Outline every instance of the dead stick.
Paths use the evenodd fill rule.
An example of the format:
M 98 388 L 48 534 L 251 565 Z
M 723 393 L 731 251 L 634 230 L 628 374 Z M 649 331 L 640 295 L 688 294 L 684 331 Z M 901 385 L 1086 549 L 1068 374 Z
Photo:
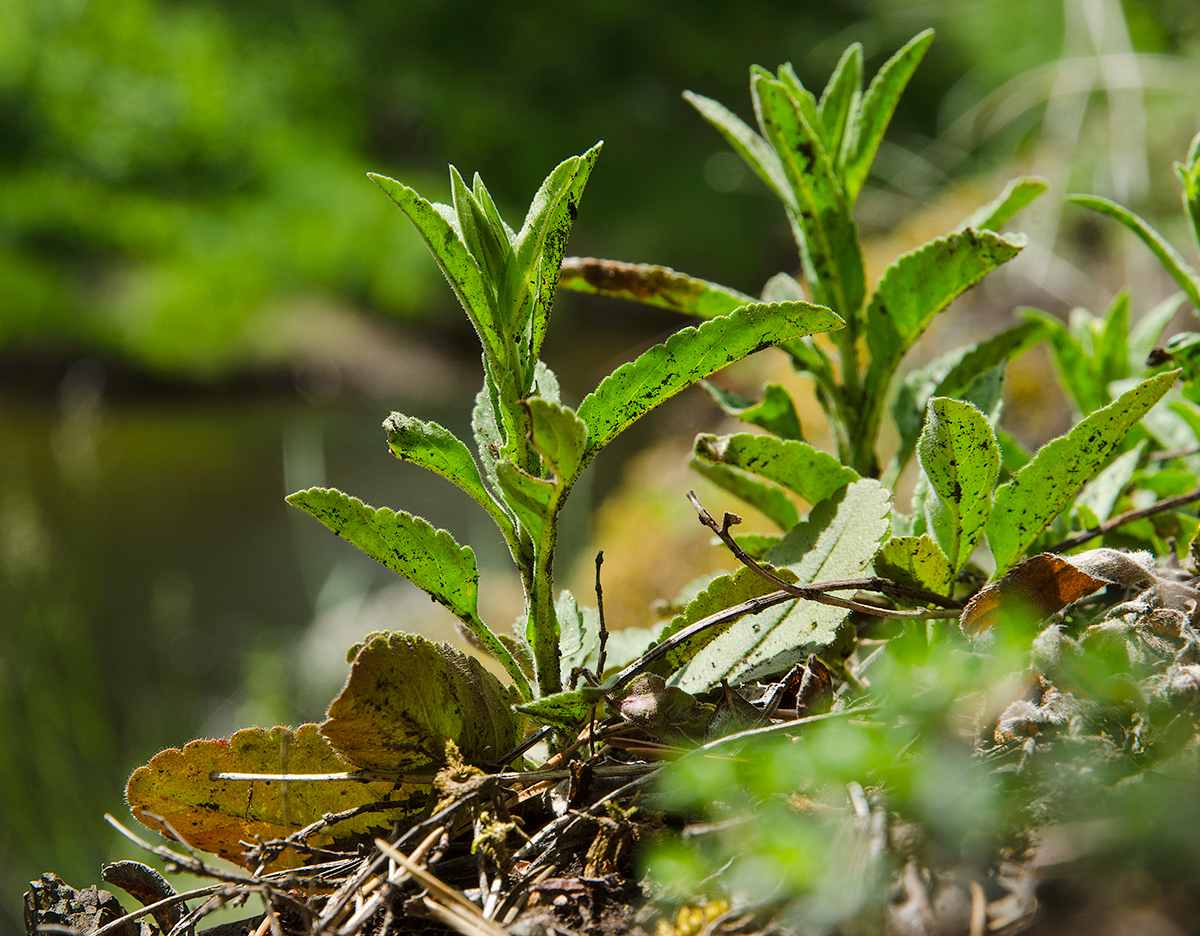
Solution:
M 1148 507 L 1126 511 L 1090 529 L 1081 532 L 1044 551 L 1052 553 L 1061 553 L 1077 547 L 1122 525 L 1200 500 L 1200 488 L 1191 492 L 1162 500 Z

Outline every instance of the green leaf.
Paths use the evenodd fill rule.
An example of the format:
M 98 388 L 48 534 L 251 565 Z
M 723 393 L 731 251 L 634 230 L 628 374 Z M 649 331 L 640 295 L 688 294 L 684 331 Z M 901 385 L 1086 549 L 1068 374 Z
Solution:
M 764 383 L 762 401 L 754 401 L 718 387 L 706 381 L 702 381 L 702 386 L 717 403 L 725 413 L 762 428 L 784 439 L 803 440 L 803 435 L 798 416 L 791 396 L 781 384 L 773 382 Z
M 436 643 L 416 634 L 375 634 L 357 649 L 345 687 L 331 704 L 320 731 L 343 759 L 362 769 L 399 775 L 443 764 L 447 740 L 455 742 L 465 762 L 479 766 L 495 764 L 520 741 L 520 725 L 510 706 L 519 700 L 514 690 L 507 688 L 478 661 L 443 643 Z
M 1067 435 L 1051 441 L 1041 448 L 1032 460 L 996 491 L 992 512 L 986 526 L 987 538 L 997 565 L 996 576 L 1002 575 L 1019 559 L 1042 531 L 1072 501 L 1080 487 L 1096 474 L 1129 431 L 1167 391 L 1179 375 L 1179 371 L 1171 371 L 1145 380 L 1110 404 L 1083 419 Z
M 1075 194 L 1067 197 L 1068 201 L 1074 202 L 1116 219 L 1138 236 L 1155 255 L 1166 270 L 1186 294 L 1196 309 L 1200 311 L 1200 274 L 1187 263 L 1179 252 L 1139 215 L 1108 199 L 1099 196 Z
M 1039 322 L 1027 321 L 1011 327 L 981 342 L 955 350 L 936 359 L 922 369 L 909 373 L 899 390 L 891 412 L 900 437 L 898 449 L 886 477 L 896 479 L 915 451 L 916 443 L 924 424 L 925 413 L 929 399 L 935 396 L 962 398 L 976 380 L 989 371 L 1020 355 L 1040 341 L 1043 335 L 1043 327 Z
M 969 228 L 996 232 L 1017 213 L 1047 190 L 1049 183 L 1045 179 L 1038 177 L 1018 177 L 1010 182 L 997 198 L 975 211 L 955 228 L 956 233 Z
M 1175 163 L 1174 168 L 1183 188 L 1182 196 L 1184 210 L 1189 219 L 1196 244 L 1200 247 L 1200 133 L 1192 139 L 1185 163 Z
M 522 529 L 538 544 L 547 531 L 554 528 L 554 518 L 559 510 L 564 492 L 561 486 L 550 480 L 535 477 L 521 470 L 510 461 L 504 460 L 496 464 L 498 482 L 506 504 L 516 516 Z
M 751 84 L 765 134 L 778 154 L 795 199 L 794 220 L 802 235 L 801 247 L 809 286 L 816 301 L 828 305 L 844 316 L 855 316 L 861 307 L 865 293 L 865 277 L 862 254 L 855 226 L 832 164 L 816 133 L 783 83 L 759 77 Z
M 353 769 L 309 723 L 294 730 L 286 727 L 244 729 L 225 739 L 191 741 L 181 749 L 165 749 L 131 774 L 125 794 L 133 815 L 142 823 L 173 840 L 172 828 L 185 837 L 188 845 L 219 856 L 245 868 L 255 868 L 259 860 L 246 854 L 253 843 L 282 839 L 318 820 L 384 801 L 394 801 L 396 810 L 362 813 L 330 824 L 308 840 L 310 846 L 325 847 L 344 842 L 425 810 L 428 798 L 428 785 L 399 785 L 392 781 L 365 783 L 283 782 L 275 780 L 210 780 L 212 773 L 301 774 L 345 773 Z M 302 866 L 306 857 L 289 847 L 263 870 L 277 871 Z
M 288 496 L 287 502 L 309 514 L 367 554 L 415 584 L 458 617 L 479 640 L 482 646 L 502 663 L 526 699 L 531 694 L 525 677 L 513 657 L 478 615 L 478 573 L 473 550 L 458 544 L 448 532 L 436 529 L 423 519 L 401 511 L 372 507 L 337 490 L 314 487 Z
M 397 458 L 417 464 L 442 476 L 463 490 L 485 509 L 497 524 L 507 541 L 511 543 L 516 535 L 512 520 L 495 501 L 485 486 L 478 467 L 468 447 L 451 432 L 438 424 L 421 420 L 394 412 L 383 424 L 387 434 L 389 447 Z
M 922 467 L 936 495 L 927 501 L 930 525 L 953 573 L 957 573 L 967 561 L 982 534 L 991 506 L 992 489 L 1000 467 L 1000 454 L 992 428 L 984 414 L 967 402 L 943 397 L 935 397 L 929 401 L 925 427 L 918 444 L 918 452 Z
M 568 684 L 574 668 L 586 668 L 595 673 L 599 659 L 599 615 L 597 609 L 580 606 L 570 591 L 562 590 L 556 603 L 556 615 L 560 629 L 559 649 L 560 663 L 560 679 L 563 684 Z
M 682 612 L 676 615 L 663 628 L 656 643 L 661 643 L 687 627 L 705 618 L 749 600 L 777 590 L 775 586 L 750 568 L 744 567 L 733 572 L 716 577 L 687 604 Z M 679 671 L 702 650 L 734 626 L 738 619 L 734 618 L 726 622 L 705 629 L 672 649 L 664 656 L 648 665 L 646 671 L 668 677 Z M 782 570 L 781 579 L 790 582 L 796 577 L 788 570 Z
M 1107 388 L 1098 385 L 1091 360 L 1079 341 L 1057 317 L 1038 309 L 1024 308 L 1017 313 L 1024 319 L 1041 324 L 1048 338 L 1062 385 L 1080 414 L 1092 412 L 1107 402 Z
M 569 408 L 539 397 L 533 397 L 522 402 L 530 416 L 532 444 L 542 457 L 544 467 L 552 473 L 557 484 L 568 489 L 574 482 L 582 469 L 587 440 L 587 425 Z
M 1006 238 L 992 232 L 968 230 L 933 240 L 911 252 L 901 255 L 885 271 L 866 311 L 867 340 L 872 362 L 872 371 L 890 376 L 902 355 L 912 346 L 937 314 L 947 307 L 951 301 L 994 269 L 1016 256 L 1025 243 L 1024 238 Z
M 876 574 L 943 595 L 949 595 L 954 577 L 954 572 L 944 552 L 927 533 L 920 536 L 892 536 L 882 546 L 874 561 Z
M 465 245 L 459 233 L 435 207 L 413 189 L 391 178 L 371 173 L 369 177 L 385 192 L 408 218 L 427 245 L 474 326 L 486 353 L 496 359 L 501 359 L 502 340 L 496 322 L 495 294 L 486 281 L 484 275 Z
M 582 155 L 569 158 L 554 169 L 534 196 L 522 227 L 515 240 L 517 280 L 516 315 L 513 332 L 529 343 L 524 348 L 525 359 L 522 363 L 531 370 L 539 355 L 559 277 L 559 270 L 572 224 L 577 214 L 579 201 L 602 144 L 598 143 Z
M 753 297 L 721 285 L 680 273 L 668 267 L 588 258 L 570 257 L 563 262 L 559 276 L 559 286 L 575 291 L 630 300 L 706 319 L 731 312 L 742 306 L 755 301 Z
M 844 51 L 817 104 L 817 111 L 823 127 L 827 150 L 837 169 L 843 166 L 845 157 L 844 146 L 847 136 L 847 130 L 857 116 L 861 94 L 863 63 L 862 44 L 855 42 Z
M 1115 381 L 1130 377 L 1128 337 L 1130 328 L 1130 296 L 1128 290 L 1121 290 L 1114 299 L 1103 320 L 1103 325 L 1094 339 L 1093 355 L 1099 379 L 1105 386 Z
M 732 112 L 716 101 L 686 90 L 683 96 L 706 120 L 720 131 L 730 145 L 781 200 L 787 205 L 794 205 L 794 200 L 778 156 L 768 143 L 756 132 Z
M 693 457 L 689 463 L 691 468 L 717 486 L 739 498 L 761 513 L 784 531 L 791 529 L 800 519 L 796 507 L 784 491 L 742 470 L 711 461 Z
M 494 308 L 498 298 L 498 284 L 512 257 L 512 248 L 503 229 L 497 230 L 493 225 L 492 220 L 468 190 L 457 169 L 451 164 L 450 169 L 453 203 L 458 222 L 459 232 L 465 245 L 484 274 L 484 283 L 492 297 Z
M 933 30 L 926 30 L 916 36 L 885 63 L 873 79 L 862 99 L 856 131 L 848 142 L 849 154 L 845 162 L 843 182 L 847 203 L 853 205 L 867 177 L 879 146 L 902 93 L 933 38 Z
M 1153 349 L 1159 342 L 1162 333 L 1171 322 L 1186 298 L 1183 293 L 1175 293 L 1156 305 L 1137 320 L 1131 327 L 1127 341 L 1129 352 L 1130 374 L 1143 367 L 1147 358 Z
M 740 433 L 720 437 L 710 434 L 701 434 L 695 439 L 694 452 L 696 459 L 720 464 L 754 473 L 775 482 L 792 491 L 811 504 L 819 503 L 847 484 L 860 479 L 856 471 L 841 464 L 835 457 L 804 442 L 769 436 Z
M 847 614 L 844 609 L 808 601 L 791 601 L 743 618 L 697 653 L 672 681 L 687 691 L 697 693 L 718 685 L 723 678 L 735 682 L 777 674 L 833 641 Z M 799 584 L 860 576 L 869 568 L 888 529 L 891 495 L 874 480 L 866 479 L 852 483 L 814 508 L 807 520 L 796 526 L 766 558 L 775 566 L 791 571 Z
M 1137 469 L 1140 458 L 1146 447 L 1146 443 L 1142 442 L 1133 449 L 1115 458 L 1109 465 L 1086 484 L 1075 499 L 1074 505 L 1077 510 L 1088 510 L 1098 522 L 1106 521 L 1111 517 L 1117 501 L 1131 482 Z
M 843 323 L 840 317 L 824 307 L 799 303 L 749 304 L 727 315 L 712 319 L 699 326 L 683 329 L 609 375 L 581 403 L 577 414 L 589 428 L 585 463 L 634 421 L 687 386 L 754 352 L 794 338 L 840 327 Z
M 589 717 L 596 700 L 582 690 L 555 693 L 534 701 L 519 704 L 514 707 L 517 712 L 528 716 L 539 722 L 568 729 L 576 728 Z

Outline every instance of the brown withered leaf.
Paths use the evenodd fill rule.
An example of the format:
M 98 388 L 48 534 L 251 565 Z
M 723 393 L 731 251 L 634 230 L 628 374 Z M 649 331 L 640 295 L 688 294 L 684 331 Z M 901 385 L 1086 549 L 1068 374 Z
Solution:
M 1000 579 L 979 591 L 966 606 L 960 618 L 960 626 L 965 634 L 974 635 L 989 629 L 1001 621 L 1040 621 L 1073 603 L 1108 585 L 1115 584 L 1128 588 L 1145 588 L 1157 581 L 1152 558 L 1144 552 L 1129 553 L 1109 548 L 1100 548 L 1069 556 L 1043 552 L 1016 566 Z
M 211 780 L 212 773 L 311 774 L 341 773 L 352 769 L 310 723 L 299 728 L 245 729 L 226 739 L 192 741 L 180 749 L 166 749 L 132 774 L 125 794 L 133 815 L 149 827 L 174 839 L 160 817 L 191 846 L 220 856 L 242 866 L 250 866 L 245 854 L 250 843 L 280 839 L 321 817 L 390 798 L 400 804 L 395 812 L 364 814 L 336 825 L 330 832 L 309 837 L 310 845 L 323 846 L 387 825 L 393 818 L 418 811 L 428 798 L 428 787 L 395 787 L 393 783 L 328 782 L 261 780 Z M 299 866 L 301 858 L 290 849 L 269 867 L 275 869 Z

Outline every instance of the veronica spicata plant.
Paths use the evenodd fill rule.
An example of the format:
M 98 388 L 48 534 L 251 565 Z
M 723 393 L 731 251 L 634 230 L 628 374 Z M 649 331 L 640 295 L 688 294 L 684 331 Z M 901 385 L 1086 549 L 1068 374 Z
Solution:
M 317 488 L 295 493 L 288 500 L 418 586 L 450 610 L 505 668 L 525 700 L 560 690 L 563 665 L 553 577 L 558 515 L 568 494 L 587 464 L 628 425 L 678 391 L 754 351 L 841 326 L 842 320 L 827 308 L 802 300 L 765 303 L 748 299 L 695 328 L 686 328 L 608 376 L 575 410 L 562 403 L 556 378 L 539 357 L 558 280 L 565 244 L 587 179 L 601 146 L 563 162 L 546 178 L 518 232 L 506 225 L 478 174 L 470 188 L 451 166 L 452 205 L 433 204 L 405 184 L 380 176 L 372 176 L 421 234 L 458 298 L 481 341 L 484 383 L 476 399 L 472 423 L 476 450 L 438 424 L 395 413 L 384 423 L 393 454 L 438 473 L 470 495 L 498 526 L 519 572 L 525 593 L 524 631 L 517 636 L 529 646 L 535 680 L 532 685 L 513 651 L 478 614 L 478 575 L 473 551 L 405 511 L 371 507 L 336 490 Z

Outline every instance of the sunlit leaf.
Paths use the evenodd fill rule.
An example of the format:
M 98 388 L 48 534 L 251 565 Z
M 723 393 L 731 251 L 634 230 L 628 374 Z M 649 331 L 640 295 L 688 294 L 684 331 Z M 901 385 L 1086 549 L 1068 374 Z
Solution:
M 955 574 L 966 563 L 983 532 L 991 507 L 992 489 L 1000 467 L 1000 454 L 992 428 L 984 414 L 967 402 L 943 397 L 935 397 L 929 401 L 925 427 L 918 444 L 918 452 L 922 467 L 936 496 L 926 503 L 932 529 Z
M 703 381 L 704 388 L 727 414 L 762 428 L 783 439 L 803 440 L 802 428 L 791 396 L 781 384 L 770 382 L 763 385 L 763 398 L 759 401 L 751 400 Z
M 799 513 L 791 498 L 782 489 L 738 468 L 693 456 L 689 462 L 691 468 L 718 487 L 734 495 L 762 514 L 783 531 L 791 529 L 799 520 Z
M 343 759 L 364 770 L 401 774 L 443 763 L 446 741 L 454 741 L 466 762 L 478 765 L 494 764 L 520 740 L 520 726 L 510 707 L 519 700 L 515 691 L 502 685 L 480 662 L 443 643 L 410 634 L 376 634 L 356 649 L 346 684 L 331 706 L 319 730 Z
M 1002 193 L 994 200 L 971 214 L 954 231 L 960 232 L 968 228 L 998 232 L 1000 228 L 1018 212 L 1029 204 L 1047 190 L 1049 183 L 1045 179 L 1038 177 L 1019 177 L 1010 181 Z
M 478 612 L 478 574 L 473 550 L 458 544 L 448 532 L 436 529 L 423 519 L 401 511 L 372 507 L 335 489 L 313 488 L 289 495 L 287 502 L 308 513 L 373 558 L 392 569 L 427 592 L 432 598 L 455 614 L 508 671 L 525 696 L 529 694 L 525 677 L 509 652 L 480 618 Z
M 1128 432 L 1167 391 L 1179 375 L 1179 371 L 1171 371 L 1147 379 L 1108 406 L 1093 413 L 1080 422 L 1066 435 L 1044 445 L 1032 460 L 996 491 L 992 512 L 986 524 L 987 538 L 997 565 L 997 575 L 1002 574 L 1023 554 L 1046 527 L 1073 499 L 1078 491 L 1105 463 Z
M 894 536 L 885 541 L 875 559 L 876 574 L 943 595 L 947 595 L 953 581 L 954 573 L 944 552 L 927 533 L 920 536 Z
M 857 117 L 861 96 L 863 64 L 863 50 L 861 44 L 856 42 L 850 45 L 844 52 L 833 72 L 817 104 L 817 111 L 823 126 L 827 150 L 836 167 L 840 168 L 845 158 L 844 147 L 848 129 Z
M 741 433 L 725 436 L 702 434 L 695 439 L 694 455 L 698 459 L 748 471 L 775 482 L 792 491 L 812 505 L 824 500 L 840 488 L 858 479 L 859 475 L 852 469 L 841 464 L 835 457 L 804 442 L 763 435 Z
M 428 786 L 405 785 L 397 788 L 393 782 L 322 782 L 266 780 L 211 780 L 212 773 L 301 774 L 334 774 L 354 770 L 318 732 L 316 724 L 297 728 L 245 729 L 226 739 L 192 741 L 180 749 L 163 750 L 131 775 L 125 794 L 133 815 L 149 827 L 174 838 L 161 819 L 184 838 L 188 846 L 209 852 L 248 868 L 256 865 L 245 853 L 254 843 L 281 839 L 323 817 L 389 799 L 397 804 L 396 810 L 367 813 L 336 823 L 306 841 L 317 848 L 390 825 L 391 821 L 422 811 L 428 798 Z M 299 866 L 304 858 L 290 847 L 267 867 L 272 870 Z
M 794 200 L 778 156 L 769 144 L 753 129 L 732 112 L 716 101 L 686 90 L 682 96 L 707 120 L 720 131 L 730 145 L 781 200 L 787 205 L 794 205 Z
M 798 337 L 841 327 L 843 321 L 828 309 L 807 303 L 749 304 L 731 313 L 675 333 L 665 343 L 657 345 L 609 375 L 579 406 L 578 415 L 588 427 L 586 462 L 638 418 L 689 385 L 754 352 Z

